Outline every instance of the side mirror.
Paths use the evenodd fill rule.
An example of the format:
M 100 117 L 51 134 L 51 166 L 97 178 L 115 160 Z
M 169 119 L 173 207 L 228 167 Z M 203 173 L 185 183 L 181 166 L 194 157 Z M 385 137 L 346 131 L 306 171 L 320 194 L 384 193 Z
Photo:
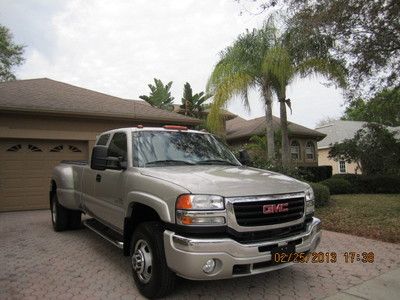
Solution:
M 241 164 L 246 165 L 250 164 L 251 162 L 250 156 L 247 150 L 240 150 L 239 153 L 239 160 Z
M 105 146 L 94 146 L 93 150 L 92 151 L 91 164 L 91 168 L 95 170 L 105 170 L 107 165 L 107 147 Z

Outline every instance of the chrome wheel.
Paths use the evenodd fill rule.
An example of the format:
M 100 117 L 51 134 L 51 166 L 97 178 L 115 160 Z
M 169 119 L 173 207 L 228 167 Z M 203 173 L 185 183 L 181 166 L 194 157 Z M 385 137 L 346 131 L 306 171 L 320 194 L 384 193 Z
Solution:
M 151 249 L 146 241 L 141 239 L 136 242 L 133 255 L 132 256 L 132 265 L 133 269 L 136 273 L 139 279 L 143 283 L 147 283 L 150 281 L 152 274 L 152 254 Z
M 53 223 L 56 223 L 56 216 L 57 218 L 56 213 L 56 203 L 53 199 L 52 203 L 52 207 L 51 211 Z

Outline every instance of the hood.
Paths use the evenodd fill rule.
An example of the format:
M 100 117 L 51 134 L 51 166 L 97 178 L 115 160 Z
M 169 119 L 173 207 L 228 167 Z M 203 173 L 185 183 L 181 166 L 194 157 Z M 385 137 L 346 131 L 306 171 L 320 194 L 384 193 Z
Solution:
M 205 166 L 171 166 L 144 168 L 140 169 L 141 174 L 161 179 L 183 187 L 194 194 L 213 194 L 227 197 L 264 195 L 288 193 L 301 192 L 305 190 L 309 185 L 293 178 L 274 172 L 259 169 L 244 167 L 212 165 Z

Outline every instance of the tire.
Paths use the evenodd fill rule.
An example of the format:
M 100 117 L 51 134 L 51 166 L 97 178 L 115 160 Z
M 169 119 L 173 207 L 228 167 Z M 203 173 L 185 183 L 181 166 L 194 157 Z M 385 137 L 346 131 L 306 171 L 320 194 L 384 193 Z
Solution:
M 55 231 L 62 231 L 72 229 L 72 230 L 82 228 L 81 221 L 81 211 L 73 210 L 68 209 L 62 206 L 58 201 L 57 195 L 55 192 L 52 197 L 51 204 L 51 214 L 53 227 Z
M 73 210 L 68 210 L 69 215 L 68 220 L 68 229 L 70 229 L 74 230 L 82 228 L 81 217 L 81 211 Z
M 176 276 L 168 267 L 166 261 L 163 240 L 163 234 L 164 230 L 162 226 L 159 222 L 146 222 L 139 225 L 134 232 L 131 240 L 130 249 L 131 262 L 133 277 L 136 285 L 142 295 L 148 298 L 159 298 L 168 295 L 174 288 Z
M 69 215 L 68 210 L 59 204 L 56 193 L 54 193 L 51 199 L 51 213 L 53 228 L 56 231 L 63 231 L 68 229 L 68 223 Z

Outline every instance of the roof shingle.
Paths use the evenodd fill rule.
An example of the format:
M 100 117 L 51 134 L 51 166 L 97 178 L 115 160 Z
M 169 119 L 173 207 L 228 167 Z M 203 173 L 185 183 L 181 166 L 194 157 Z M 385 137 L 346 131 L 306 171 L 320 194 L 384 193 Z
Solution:
M 46 78 L 39 79 L 21 80 L 0 83 L 0 110 L 13 111 L 39 112 L 46 113 L 78 115 L 102 117 L 107 118 L 131 119 L 139 121 L 150 121 L 169 122 L 190 125 L 200 124 L 202 121 L 197 119 L 188 117 L 172 112 L 167 111 L 150 106 L 139 100 L 127 100 L 68 84 Z
M 226 122 L 227 134 L 227 140 L 229 141 L 237 139 L 248 138 L 254 135 L 260 135 L 265 133 L 266 129 L 266 122 L 265 117 L 254 118 L 250 120 L 246 120 L 240 117 L 237 117 L 234 119 Z M 289 136 L 294 136 L 311 137 L 321 141 L 326 135 L 317 131 L 292 122 L 288 122 Z M 276 132 L 280 127 L 280 118 L 273 116 L 273 127 Z

